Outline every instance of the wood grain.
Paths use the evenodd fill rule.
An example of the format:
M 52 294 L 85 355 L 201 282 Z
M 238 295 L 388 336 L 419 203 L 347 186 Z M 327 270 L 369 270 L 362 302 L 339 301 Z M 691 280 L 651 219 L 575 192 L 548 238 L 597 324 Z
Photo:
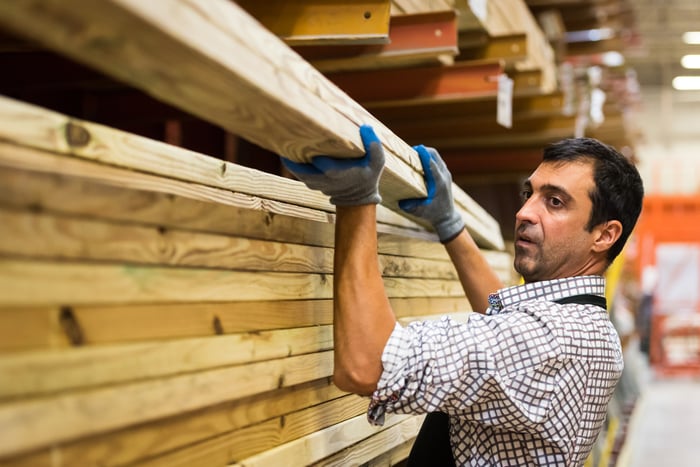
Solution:
M 54 467 L 53 459 L 59 457 L 65 466 L 101 465 L 106 467 L 127 464 L 154 456 L 248 426 L 275 418 L 338 398 L 346 394 L 332 384 L 329 377 L 305 383 L 219 404 L 199 410 L 187 412 L 103 434 L 88 437 L 42 449 L 29 454 L 2 459 L 0 463 L 7 467 Z
M 0 457 L 15 455 L 45 446 L 157 419 L 284 387 L 288 387 L 330 376 L 332 372 L 332 351 L 328 351 L 238 366 L 211 370 L 77 392 L 61 393 L 46 398 L 24 399 L 0 405 Z
M 0 351 L 8 352 L 44 348 L 63 348 L 73 346 L 87 346 L 125 342 L 210 336 L 332 324 L 332 299 L 323 300 L 252 301 L 209 303 L 130 304 L 101 306 L 85 305 L 66 307 L 0 307 Z M 423 297 L 390 299 L 395 314 L 400 318 L 423 316 L 429 313 L 440 315 L 470 309 L 467 300 L 463 297 Z
M 384 458 L 384 465 L 391 466 L 407 458 L 412 444 L 420 429 L 424 416 L 410 417 L 403 421 L 338 452 L 311 465 L 315 467 L 337 467 L 367 465 L 377 466 Z
M 36 258 L 106 261 L 135 264 L 189 266 L 256 271 L 333 273 L 333 249 L 329 248 L 183 231 L 158 227 L 146 227 L 123 225 L 69 217 L 10 210 L 0 207 L 0 230 L 4 234 L 0 238 L 0 255 Z M 379 260 L 380 269 L 385 276 L 456 279 L 456 273 L 450 261 L 380 255 Z
M 123 265 L 111 265 L 65 262 L 22 261 L 0 259 L 0 306 L 14 306 L 146 303 L 222 301 L 332 299 L 332 275 L 322 274 L 233 271 L 192 268 L 158 267 Z M 437 297 L 446 296 L 459 297 L 464 293 L 458 280 L 450 280 L 384 277 L 385 291 L 389 297 Z
M 333 348 L 332 327 L 325 325 L 272 331 L 265 331 L 209 337 L 66 349 L 62 351 L 51 350 L 9 354 L 0 359 L 0 399 L 12 397 L 27 397 L 39 394 L 49 394 L 67 390 L 72 390 L 201 371 L 214 368 L 245 364 L 329 350 Z
M 309 207 L 333 210 L 326 197 L 319 193 L 308 189 L 298 182 L 267 174 L 156 141 L 88 122 L 74 120 L 60 114 L 7 98 L 0 98 L 0 138 L 24 145 L 95 160 L 118 166 L 134 169 L 218 188 L 222 188 L 275 200 L 281 200 Z M 477 242 L 499 250 L 503 250 L 503 242 L 499 227 L 495 220 L 454 184 L 453 189 L 455 200 Z M 396 203 L 400 199 L 425 195 L 403 193 L 395 187 L 387 188 L 382 186 L 382 196 L 386 198 L 384 205 L 404 216 Z M 424 190 L 422 174 L 418 185 Z M 402 143 L 412 154 L 416 151 Z
M 369 424 L 365 416 L 360 416 L 335 425 L 273 449 L 268 450 L 258 455 L 240 460 L 229 467 L 258 467 L 278 465 L 286 465 L 287 461 L 294 465 L 308 465 L 318 461 L 340 450 L 363 440 L 378 432 L 388 429 L 397 424 L 413 418 L 413 416 L 399 415 L 389 415 L 383 427 L 376 427 Z

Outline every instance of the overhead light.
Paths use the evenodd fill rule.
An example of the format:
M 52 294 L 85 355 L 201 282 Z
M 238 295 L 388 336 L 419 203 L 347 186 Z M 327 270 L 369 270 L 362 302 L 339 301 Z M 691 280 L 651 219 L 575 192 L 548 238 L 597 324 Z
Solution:
M 610 51 L 602 54 L 602 63 L 609 67 L 618 67 L 624 65 L 625 61 L 624 56 L 620 52 L 614 51 Z
M 681 64 L 684 68 L 689 69 L 700 69 L 700 55 L 696 54 L 691 54 L 681 57 Z
M 672 79 L 672 84 L 673 88 L 677 90 L 700 90 L 700 76 L 678 76 Z
M 683 41 L 687 44 L 700 44 L 700 31 L 688 31 L 690 32 L 685 32 L 683 35 Z

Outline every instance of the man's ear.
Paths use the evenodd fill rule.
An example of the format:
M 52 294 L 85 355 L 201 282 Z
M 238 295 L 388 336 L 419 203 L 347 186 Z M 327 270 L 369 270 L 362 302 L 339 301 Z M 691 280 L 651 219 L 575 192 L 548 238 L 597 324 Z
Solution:
M 593 231 L 595 235 L 592 250 L 595 252 L 603 252 L 609 250 L 621 236 L 623 230 L 621 222 L 617 220 L 609 220 L 595 227 Z

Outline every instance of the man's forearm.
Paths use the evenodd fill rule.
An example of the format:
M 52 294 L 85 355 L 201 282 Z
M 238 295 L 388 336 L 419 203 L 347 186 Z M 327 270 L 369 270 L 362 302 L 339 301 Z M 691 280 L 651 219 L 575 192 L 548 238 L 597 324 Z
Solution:
M 334 377 L 336 385 L 342 389 L 366 395 L 373 393 L 382 372 L 381 356 L 385 345 L 395 325 L 396 320 L 387 297 L 379 268 L 377 253 L 376 206 L 372 204 L 352 207 L 337 207 L 335 244 L 334 287 L 334 330 L 335 364 Z
M 503 286 L 501 281 L 495 273 L 468 232 L 464 230 L 455 238 L 444 245 L 456 269 L 463 288 L 473 310 L 480 313 L 484 313 L 488 307 L 488 295 L 494 292 Z

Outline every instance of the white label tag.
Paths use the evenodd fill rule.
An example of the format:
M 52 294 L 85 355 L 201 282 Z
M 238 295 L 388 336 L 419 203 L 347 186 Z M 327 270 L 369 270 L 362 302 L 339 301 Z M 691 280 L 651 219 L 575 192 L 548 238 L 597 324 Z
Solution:
M 498 78 L 497 110 L 497 123 L 507 128 L 512 128 L 512 109 L 513 87 L 513 80 L 505 74 L 501 74 Z
M 487 19 L 487 0 L 469 0 L 469 5 L 472 11 L 477 18 L 483 23 L 485 23 Z

